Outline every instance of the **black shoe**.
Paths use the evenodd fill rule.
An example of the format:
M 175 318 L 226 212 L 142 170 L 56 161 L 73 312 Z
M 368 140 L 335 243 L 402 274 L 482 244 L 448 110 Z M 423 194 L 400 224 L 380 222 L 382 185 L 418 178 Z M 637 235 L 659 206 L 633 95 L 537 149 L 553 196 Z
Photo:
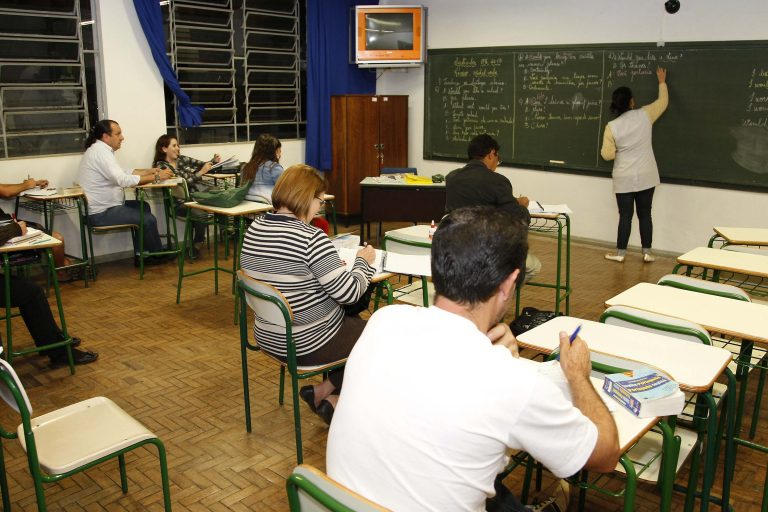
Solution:
M 300 398 L 307 404 L 313 413 L 317 413 L 317 408 L 315 405 L 315 401 L 314 386 L 310 385 L 308 386 L 304 386 L 300 388 L 299 393 Z
M 81 339 L 77 337 L 72 337 L 71 346 L 73 349 L 81 344 Z
M 82 365 L 94 362 L 98 359 L 99 355 L 98 353 L 88 350 L 72 349 L 73 361 L 75 365 Z M 66 353 L 62 353 L 50 357 L 51 365 L 54 366 L 59 366 L 68 365 Z
M 334 414 L 334 408 L 328 400 L 323 400 L 317 408 L 316 412 L 324 421 L 328 425 L 330 425 Z

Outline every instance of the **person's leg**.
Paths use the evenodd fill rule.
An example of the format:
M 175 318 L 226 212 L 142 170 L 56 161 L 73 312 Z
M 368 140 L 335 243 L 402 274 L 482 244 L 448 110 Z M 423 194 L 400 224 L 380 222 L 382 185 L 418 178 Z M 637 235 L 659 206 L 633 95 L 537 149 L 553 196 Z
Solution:
M 536 275 L 540 272 L 542 265 L 540 260 L 536 256 L 529 252 L 526 259 L 525 267 L 525 275 L 524 282 L 528 282 Z
M 314 352 L 298 357 L 297 362 L 301 365 L 317 365 L 330 363 L 347 357 L 365 328 L 366 321 L 357 316 L 345 316 L 340 330 L 326 343 Z M 316 402 L 318 403 L 329 396 L 332 391 L 336 395 L 341 389 L 343 381 L 343 368 L 329 372 L 328 383 L 323 388 L 317 389 Z
M 89 221 L 94 226 L 106 226 L 122 224 L 140 224 L 140 213 L 138 201 L 132 200 L 125 202 L 125 205 L 115 206 L 110 208 L 103 212 L 93 215 L 89 215 Z M 144 222 L 144 249 L 147 251 L 157 251 L 162 250 L 162 246 L 157 228 L 156 218 L 151 214 L 148 204 L 145 209 Z M 134 248 L 136 253 L 138 253 L 138 240 Z
M 136 209 L 137 215 L 137 220 L 141 207 L 144 212 L 143 218 L 144 250 L 150 252 L 158 252 L 164 250 L 158 228 L 156 217 L 152 214 L 151 209 L 148 203 L 144 201 L 140 202 L 135 200 L 125 200 L 125 207 Z
M 649 253 L 652 246 L 653 229 L 652 216 L 652 204 L 655 188 L 651 188 L 635 193 L 635 202 L 639 223 L 641 242 L 643 253 Z
M 64 340 L 63 334 L 56 323 L 42 288 L 31 280 L 24 278 L 11 277 L 11 307 L 18 307 L 25 324 L 37 348 Z M 73 357 L 75 364 L 85 364 L 96 361 L 99 354 L 88 350 L 81 350 L 72 348 Z M 44 352 L 53 363 L 67 364 L 67 354 L 65 348 L 61 347 Z M 0 307 L 5 308 L 5 294 L 0 292 Z M 5 286 L 4 276 L 0 275 L 0 288 Z
M 619 214 L 619 221 L 617 233 L 617 248 L 621 256 L 625 253 L 628 245 L 628 241 L 631 233 L 632 221 L 634 213 L 634 193 L 617 193 L 616 198 Z

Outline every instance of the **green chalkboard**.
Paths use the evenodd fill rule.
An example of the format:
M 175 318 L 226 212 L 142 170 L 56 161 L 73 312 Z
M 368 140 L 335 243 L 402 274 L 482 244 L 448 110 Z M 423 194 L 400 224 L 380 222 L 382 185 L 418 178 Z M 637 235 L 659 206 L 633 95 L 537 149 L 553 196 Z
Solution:
M 478 133 L 489 133 L 498 139 L 502 147 L 501 156 L 505 164 L 563 172 L 576 172 L 609 176 L 613 165 L 599 156 L 604 127 L 613 117 L 609 110 L 611 92 L 622 84 L 632 88 L 638 107 L 656 100 L 658 88 L 655 72 L 657 66 L 667 67 L 670 105 L 654 126 L 653 147 L 663 182 L 752 190 L 768 191 L 768 41 L 669 43 L 663 46 L 649 43 L 602 45 L 467 48 L 428 50 L 425 81 L 424 159 L 465 161 L 468 141 Z

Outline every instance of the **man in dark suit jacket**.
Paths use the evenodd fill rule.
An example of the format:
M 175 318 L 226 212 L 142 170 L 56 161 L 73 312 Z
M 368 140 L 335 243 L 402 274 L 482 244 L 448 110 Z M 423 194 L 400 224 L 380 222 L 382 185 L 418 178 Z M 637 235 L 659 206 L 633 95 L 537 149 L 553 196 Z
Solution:
M 504 176 L 495 172 L 501 161 L 499 154 L 500 146 L 494 138 L 487 134 L 482 134 L 475 137 L 470 143 L 468 149 L 469 162 L 462 168 L 452 171 L 446 178 L 446 214 L 461 207 L 474 206 L 493 206 L 506 211 L 527 225 L 531 219 L 527 209 L 529 201 L 525 195 L 515 199 L 510 181 Z M 529 252 L 526 260 L 525 281 L 529 280 L 541 270 L 541 262 L 537 257 Z

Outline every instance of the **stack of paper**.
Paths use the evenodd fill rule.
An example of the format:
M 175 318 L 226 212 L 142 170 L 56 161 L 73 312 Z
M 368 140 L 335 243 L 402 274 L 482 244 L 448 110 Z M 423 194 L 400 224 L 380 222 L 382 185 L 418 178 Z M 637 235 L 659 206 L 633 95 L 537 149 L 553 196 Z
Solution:
M 26 243 L 33 239 L 44 236 L 44 232 L 34 228 L 27 227 L 25 234 L 14 237 L 8 240 L 4 245 L 8 246 L 19 245 L 23 243 Z
M 24 195 L 44 197 L 55 195 L 58 192 L 56 188 L 43 188 L 35 187 L 35 188 L 24 191 L 18 195 Z
M 211 166 L 211 170 L 222 168 L 239 167 L 239 161 L 234 155 L 224 160 L 219 161 L 221 162 L 216 163 Z
M 565 204 L 543 204 L 535 200 L 530 200 L 528 207 L 529 212 L 534 213 L 556 213 L 573 214 L 572 210 Z

